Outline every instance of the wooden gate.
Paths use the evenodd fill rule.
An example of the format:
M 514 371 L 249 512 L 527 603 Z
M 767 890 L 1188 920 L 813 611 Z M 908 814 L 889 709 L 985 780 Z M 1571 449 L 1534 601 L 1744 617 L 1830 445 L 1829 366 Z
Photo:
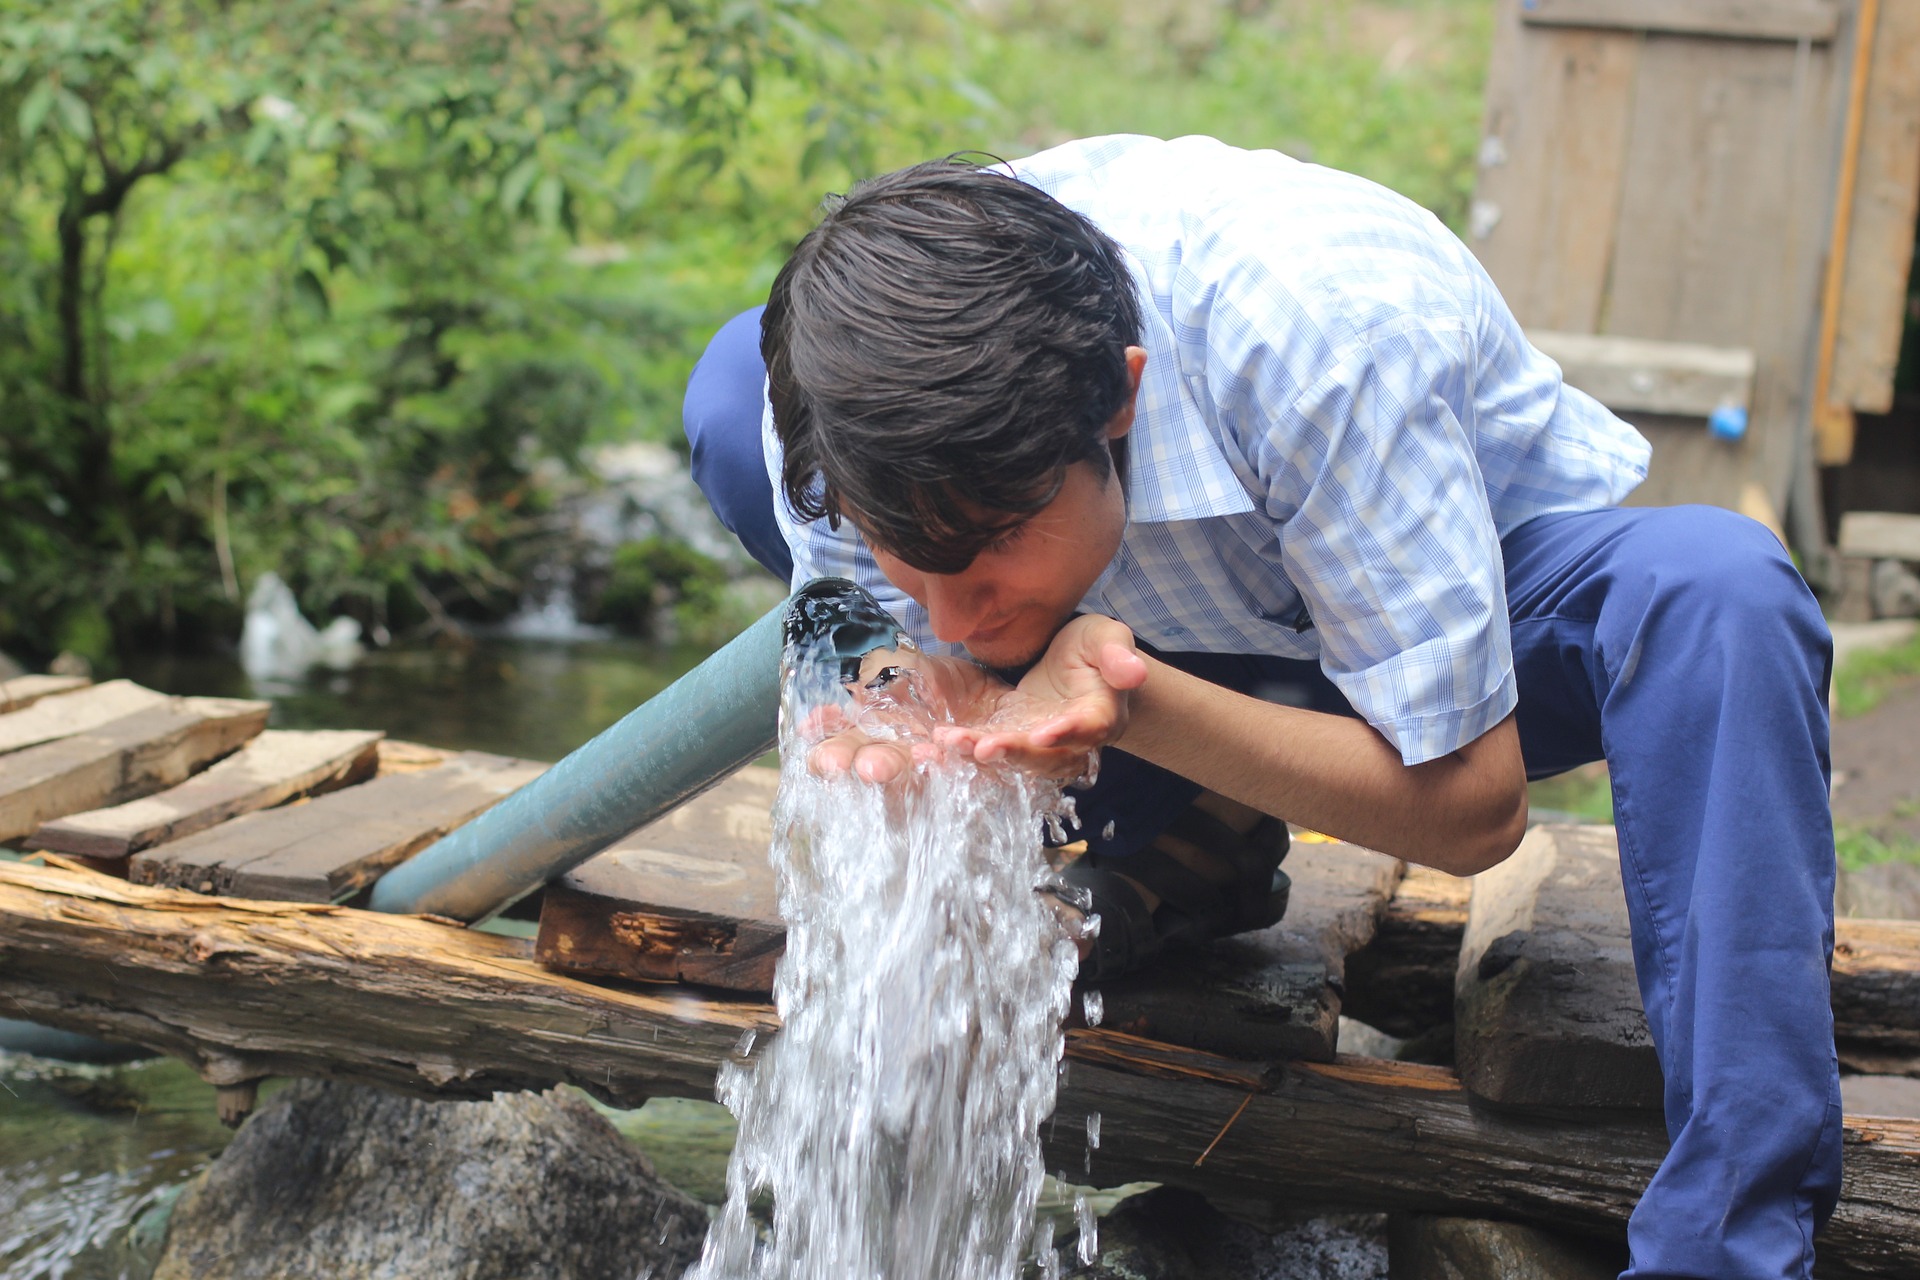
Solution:
M 1742 510 L 1776 527 L 1797 474 L 1810 479 L 1812 460 L 1843 462 L 1851 448 L 1851 410 L 1884 410 L 1891 401 L 1920 186 L 1920 0 L 1500 0 L 1469 241 L 1538 345 L 1563 363 L 1569 382 L 1590 391 L 1641 428 L 1655 444 L 1652 473 L 1634 502 L 1705 501 Z

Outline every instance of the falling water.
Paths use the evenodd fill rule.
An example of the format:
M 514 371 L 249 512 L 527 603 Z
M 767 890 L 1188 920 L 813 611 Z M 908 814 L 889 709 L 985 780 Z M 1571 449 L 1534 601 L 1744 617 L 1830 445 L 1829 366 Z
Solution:
M 789 935 L 774 993 L 783 1029 L 755 1059 L 744 1052 L 722 1070 L 719 1095 L 740 1121 L 726 1199 L 694 1274 L 700 1280 L 1012 1280 L 1035 1241 L 1033 1216 L 1044 1173 L 1039 1128 L 1053 1107 L 1077 948 L 1037 888 L 1048 875 L 1039 840 L 1042 819 L 1060 809 L 1059 785 L 1015 770 L 925 748 L 909 778 L 882 788 L 850 777 L 816 779 L 807 769 L 808 732 L 823 706 L 836 707 L 873 736 L 919 742 L 946 713 L 917 670 L 885 665 L 887 654 L 851 657 L 843 640 L 838 651 L 790 653 L 782 711 L 782 786 L 775 812 L 774 862 Z M 750 1201 L 771 1194 L 772 1228 L 763 1240 L 749 1211 Z

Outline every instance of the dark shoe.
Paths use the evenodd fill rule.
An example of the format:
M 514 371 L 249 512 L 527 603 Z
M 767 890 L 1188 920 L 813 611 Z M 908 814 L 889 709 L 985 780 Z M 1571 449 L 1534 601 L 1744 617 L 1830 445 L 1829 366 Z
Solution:
M 1082 980 L 1106 980 L 1134 971 L 1169 945 L 1196 945 L 1223 936 L 1268 927 L 1284 917 L 1291 881 L 1279 868 L 1291 845 L 1285 822 L 1266 816 L 1244 835 L 1198 807 L 1191 807 L 1162 834 L 1182 839 L 1231 869 L 1231 877 L 1218 884 L 1159 847 L 1150 846 L 1122 859 L 1086 854 L 1063 867 L 1060 878 L 1092 900 L 1083 910 L 1099 917 L 1099 930 L 1079 968 Z M 1151 911 L 1136 884 L 1161 898 Z

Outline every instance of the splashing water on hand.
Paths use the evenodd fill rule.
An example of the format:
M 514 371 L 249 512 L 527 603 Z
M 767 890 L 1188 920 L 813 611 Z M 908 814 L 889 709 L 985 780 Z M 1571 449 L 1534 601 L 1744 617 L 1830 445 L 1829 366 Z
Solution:
M 860 668 L 832 646 L 827 639 L 790 636 L 781 715 L 782 776 L 772 854 L 789 935 L 773 992 L 783 1028 L 754 1061 L 738 1057 L 722 1069 L 718 1095 L 740 1121 L 726 1199 L 693 1277 L 710 1280 L 1013 1280 L 1033 1240 L 1033 1217 L 1044 1174 L 1039 1127 L 1052 1110 L 1077 951 L 1049 902 L 1034 891 L 1050 880 L 1040 841 L 1041 821 L 1062 807 L 1058 783 L 951 753 L 917 760 L 909 776 L 888 787 L 809 774 L 804 727 L 829 703 L 874 736 L 908 737 L 938 711 L 914 677 L 892 670 L 880 690 L 847 679 Z M 772 1231 L 762 1240 L 748 1207 L 763 1192 L 773 1198 Z

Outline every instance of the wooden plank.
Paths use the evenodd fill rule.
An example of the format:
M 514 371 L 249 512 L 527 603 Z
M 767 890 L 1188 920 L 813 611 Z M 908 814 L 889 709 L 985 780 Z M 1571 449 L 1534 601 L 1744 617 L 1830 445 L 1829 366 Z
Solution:
M 1369 943 L 1404 867 L 1397 859 L 1343 843 L 1297 843 L 1284 866 L 1293 881 L 1287 916 L 1270 929 L 1221 939 L 1202 948 L 1170 954 L 1143 972 L 1100 984 L 1105 1028 L 1237 1058 L 1330 1060 L 1336 1051 L 1346 957 Z
M 1916 217 L 1920 217 L 1920 6 L 1909 2 L 1880 4 L 1868 80 L 1829 399 L 1860 411 L 1882 413 L 1892 409 L 1894 374 L 1907 315 L 1906 287 L 1914 249 Z
M 61 739 L 43 742 L 0 759 L 0 840 L 14 840 L 61 816 L 123 802 L 178 784 L 206 764 L 232 752 L 263 729 L 270 709 L 269 703 L 215 698 L 166 698 L 161 703 Z
M 1523 17 L 1529 24 L 1605 28 L 1763 40 L 1831 41 L 1839 28 L 1840 0 L 1524 0 Z
M 357 783 L 373 773 L 381 734 L 376 731 L 295 731 L 267 730 L 234 755 L 167 791 L 112 808 L 72 815 L 41 826 L 30 838 L 32 847 L 94 858 L 115 859 L 204 830 L 246 812 L 273 807 L 295 797 Z
M 1660 1108 L 1664 1086 L 1636 984 L 1628 918 L 1612 827 L 1541 826 L 1531 830 L 1512 857 L 1476 878 L 1457 970 L 1455 1048 L 1462 1081 L 1476 1099 L 1515 1109 Z
M 1843 1063 L 1853 1070 L 1920 1077 L 1920 921 L 1837 919 L 1832 975 L 1837 1048 Z
M 1455 973 L 1468 912 L 1472 881 L 1420 866 L 1409 866 L 1387 905 L 1375 935 L 1366 947 L 1347 958 L 1343 1014 L 1395 1036 L 1409 1039 L 1453 1021 Z
M 1643 39 L 1633 112 L 1632 139 L 1618 210 L 1617 238 L 1602 333 L 1749 348 L 1757 361 L 1748 433 L 1738 444 L 1714 440 L 1695 419 L 1677 419 L 1678 431 L 1649 431 L 1655 445 L 1653 475 L 1636 498 L 1646 502 L 1710 500 L 1737 510 L 1750 482 L 1759 486 L 1773 510 L 1783 510 L 1810 395 L 1808 354 L 1814 340 L 1831 166 L 1840 101 L 1834 45 L 1811 46 L 1648 34 Z
M 1883 512 L 1847 512 L 1842 516 L 1838 549 L 1843 555 L 1870 558 L 1889 558 L 1920 562 L 1920 515 Z
M 1640 38 L 1634 33 L 1524 27 L 1520 0 L 1500 0 L 1490 64 L 1476 194 L 1468 242 L 1523 325 L 1550 330 L 1589 333 L 1601 328 L 1629 141 L 1634 88 L 1640 65 Z
M 470 751 L 429 769 L 388 775 L 293 806 L 242 815 L 219 826 L 132 857 L 129 879 L 139 883 L 181 886 L 198 891 L 297 902 L 329 902 L 348 897 L 371 884 L 379 875 L 491 806 L 543 771 L 546 765 Z
M 687 991 L 594 986 L 536 964 L 528 941 L 344 908 L 213 899 L 45 867 L 0 863 L 0 1001 L 14 1017 L 174 1053 L 221 1086 L 269 1076 L 324 1076 L 430 1096 L 476 1098 L 567 1082 L 621 1107 L 664 1095 L 711 1098 L 715 1069 L 733 1055 L 744 1032 L 773 1030 L 773 1011 L 759 1003 L 706 999 Z M 1102 1031 L 1073 1031 L 1049 1149 L 1051 1167 L 1080 1169 L 1088 1113 L 1104 1116 L 1092 1176 L 1106 1185 L 1139 1179 L 1189 1186 L 1249 1217 L 1308 1203 L 1512 1218 L 1617 1237 L 1667 1146 L 1658 1118 L 1634 1115 L 1580 1123 L 1506 1116 L 1474 1106 L 1450 1070 L 1356 1058 L 1251 1069 Z M 1920 1275 L 1920 1123 L 1849 1118 L 1842 1203 L 1820 1239 L 1823 1275 Z
M 1752 350 L 1742 347 L 1717 347 L 1700 344 L 1529 329 L 1527 336 L 1534 346 L 1562 366 L 1564 381 L 1618 411 L 1635 411 L 1705 417 L 1722 405 L 1749 406 L 1756 364 Z
M 767 856 L 772 835 L 770 816 L 779 783 L 778 770 L 749 766 L 661 819 L 638 830 L 548 887 L 542 904 L 536 954 L 541 962 L 560 970 L 655 981 L 681 981 L 762 995 L 771 990 L 774 968 L 784 949 L 786 928 L 778 913 L 775 877 Z
M 28 674 L 0 682 L 0 714 L 23 710 L 44 698 L 71 693 L 90 686 L 91 681 L 87 677 L 37 674 Z
M 115 680 L 38 702 L 24 710 L 0 715 L 0 753 L 12 752 L 93 729 L 138 711 L 168 704 L 169 696 L 141 687 L 128 680 Z

